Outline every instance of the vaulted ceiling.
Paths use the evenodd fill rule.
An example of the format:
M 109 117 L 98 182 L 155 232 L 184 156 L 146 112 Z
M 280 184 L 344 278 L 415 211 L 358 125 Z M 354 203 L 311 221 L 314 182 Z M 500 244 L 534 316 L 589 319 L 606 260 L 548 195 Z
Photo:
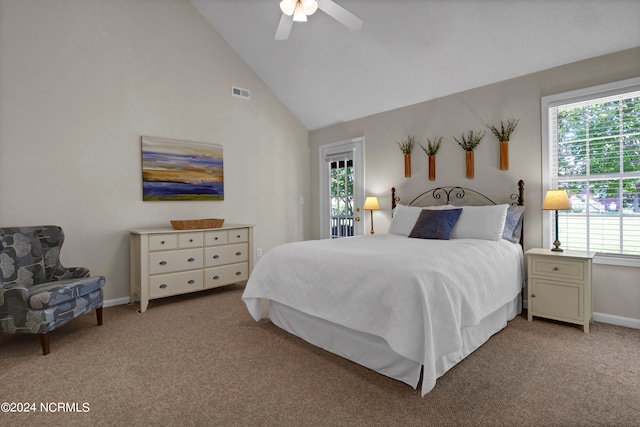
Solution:
M 303 23 L 295 23 L 287 41 L 277 41 L 273 39 L 281 16 L 278 0 L 190 0 L 194 6 L 293 113 L 309 131 L 436 98 L 588 58 L 640 46 L 640 0 L 334 0 L 340 5 L 365 21 L 359 31 L 350 30 L 320 10 Z

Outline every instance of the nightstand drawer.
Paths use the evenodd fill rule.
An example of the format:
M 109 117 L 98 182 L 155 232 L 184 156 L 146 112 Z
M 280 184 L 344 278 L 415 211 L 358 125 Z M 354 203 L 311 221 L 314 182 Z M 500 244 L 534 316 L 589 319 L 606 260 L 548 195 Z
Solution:
M 580 281 L 584 281 L 585 277 L 586 263 L 582 261 L 564 260 L 555 259 L 548 257 L 532 257 L 532 270 L 529 274 L 553 277 L 559 279 L 566 279 Z

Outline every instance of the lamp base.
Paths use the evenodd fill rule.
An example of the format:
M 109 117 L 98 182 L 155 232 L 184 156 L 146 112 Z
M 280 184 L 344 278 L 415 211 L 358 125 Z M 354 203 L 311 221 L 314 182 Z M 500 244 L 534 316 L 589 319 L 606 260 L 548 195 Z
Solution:
M 564 250 L 563 249 L 558 246 L 560 246 L 560 242 L 557 240 L 552 244 L 554 244 L 554 248 L 551 248 L 551 251 L 560 252 L 564 252 Z

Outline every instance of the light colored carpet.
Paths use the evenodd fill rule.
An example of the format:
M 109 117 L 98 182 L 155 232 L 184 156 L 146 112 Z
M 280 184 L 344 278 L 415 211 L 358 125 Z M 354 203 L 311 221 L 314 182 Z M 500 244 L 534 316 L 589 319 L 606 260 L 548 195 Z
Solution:
M 590 334 L 584 334 L 578 327 L 542 320 L 529 321 L 518 315 L 506 328 L 438 380 L 435 389 L 422 399 L 419 391 L 315 347 L 275 327 L 269 321 L 253 322 L 241 300 L 242 286 L 234 286 L 151 302 L 147 313 L 137 314 L 137 304 L 105 308 L 104 325 L 97 328 L 94 314 L 84 316 L 51 333 L 51 354 L 42 356 L 37 336 L 0 334 L 0 358 L 2 365 L 1 402 L 35 402 L 36 413 L 0 413 L 0 426 L 46 425 L 270 426 L 638 426 L 640 422 L 640 330 L 593 322 Z M 76 403 L 81 411 L 86 401 L 89 412 L 41 412 L 40 403 Z

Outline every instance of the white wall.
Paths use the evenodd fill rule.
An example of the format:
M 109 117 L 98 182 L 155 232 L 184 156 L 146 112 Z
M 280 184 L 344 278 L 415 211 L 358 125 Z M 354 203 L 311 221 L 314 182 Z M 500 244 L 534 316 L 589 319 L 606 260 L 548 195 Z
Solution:
M 391 187 L 396 187 L 401 202 L 408 203 L 416 196 L 430 188 L 446 185 L 458 185 L 478 190 L 500 202 L 504 201 L 504 196 L 516 191 L 518 179 L 524 179 L 526 191 L 525 249 L 542 246 L 542 218 L 540 97 L 547 95 L 634 77 L 640 76 L 640 47 L 575 63 L 399 109 L 325 128 L 311 133 L 312 200 L 317 200 L 318 185 L 318 146 L 360 136 L 365 136 L 366 169 L 365 192 L 367 196 L 378 195 L 383 210 L 373 213 L 376 232 L 385 232 L 390 221 Z M 633 319 L 640 325 L 640 271 L 636 268 L 595 265 L 594 270 L 594 289 L 595 311 L 603 314 Z M 437 178 L 434 182 L 427 179 L 427 158 L 421 148 L 416 146 L 412 155 L 412 178 L 404 178 L 403 156 L 395 142 L 414 134 L 417 141 L 425 145 L 425 138 L 444 136 L 442 147 L 437 156 Z M 498 143 L 487 129 L 486 124 L 497 124 L 509 118 L 519 118 L 520 122 L 510 141 L 510 170 L 499 171 Z M 487 134 L 475 152 L 475 176 L 472 180 L 465 177 L 465 154 L 451 136 L 461 137 L 462 132 L 487 130 Z M 312 236 L 319 236 L 319 208 L 314 204 L 311 211 Z
M 187 0 L 0 0 L 0 226 L 59 224 L 67 235 L 61 258 L 65 266 L 88 266 L 93 274 L 106 275 L 105 300 L 127 297 L 129 287 L 128 228 L 170 226 L 169 219 L 224 217 L 227 223 L 255 223 L 255 247 L 266 250 L 280 243 L 304 239 L 310 234 L 309 204 L 299 205 L 300 196 L 309 201 L 309 159 L 308 132 L 267 88 Z M 225 200 L 217 202 L 141 202 L 141 135 L 146 135 L 222 144 L 224 148 Z M 251 101 L 231 97 L 231 84 L 251 90 Z

